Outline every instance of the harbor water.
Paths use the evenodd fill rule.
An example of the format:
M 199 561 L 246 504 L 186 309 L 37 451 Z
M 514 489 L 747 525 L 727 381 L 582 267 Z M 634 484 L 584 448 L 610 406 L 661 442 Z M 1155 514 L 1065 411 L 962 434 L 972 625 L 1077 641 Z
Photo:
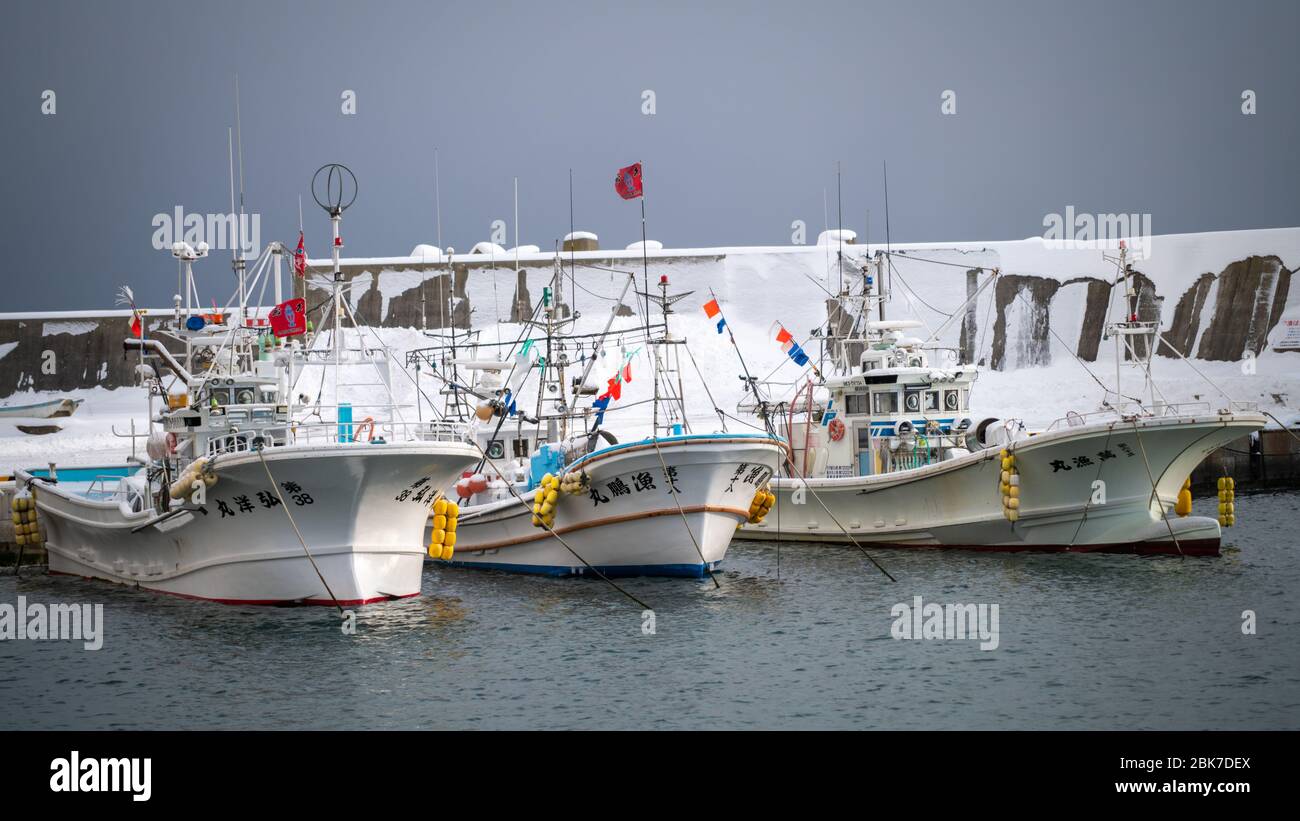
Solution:
M 889 582 L 853 547 L 734 542 L 715 587 L 709 580 L 628 578 L 618 582 L 653 609 L 653 621 L 639 606 L 599 580 L 544 578 L 426 565 L 421 597 L 358 609 L 355 635 L 345 635 L 332 608 L 233 607 L 174 598 L 26 569 L 23 577 L 0 576 L 0 602 L 102 603 L 103 647 L 88 651 L 77 641 L 0 641 L 0 689 L 9 696 L 0 729 L 578 728 L 1115 729 L 1300 729 L 1300 491 L 1241 493 L 1237 526 L 1226 531 L 1223 557 L 1197 558 L 876 550 L 874 554 L 899 581 Z M 998 647 L 982 650 L 978 639 L 895 639 L 893 609 L 920 596 L 925 603 L 998 605 Z M 1213 499 L 1202 499 L 1194 513 L 1213 516 Z

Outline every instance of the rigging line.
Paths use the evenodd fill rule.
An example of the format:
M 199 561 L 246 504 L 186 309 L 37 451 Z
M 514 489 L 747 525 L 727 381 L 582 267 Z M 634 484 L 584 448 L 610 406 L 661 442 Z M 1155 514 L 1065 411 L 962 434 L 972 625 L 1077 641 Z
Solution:
M 281 506 L 289 520 L 294 531 L 310 563 L 342 617 L 345 611 L 322 574 L 303 537 L 281 492 L 279 485 L 274 478 L 265 459 L 263 445 L 255 448 L 264 469 L 275 491 Z
M 933 264 L 960 268 L 970 270 L 973 268 L 981 272 L 992 270 L 981 266 L 973 266 L 966 264 L 915 256 L 905 251 L 894 252 L 886 250 L 882 252 L 888 256 L 898 256 L 906 259 Z M 985 253 L 988 249 L 979 249 L 981 250 L 961 251 L 963 253 Z
M 403 367 L 400 371 L 415 387 L 416 392 L 429 401 L 429 411 L 433 413 L 435 418 L 439 421 L 445 421 L 447 417 L 445 413 L 439 412 L 437 406 L 433 404 L 433 400 L 429 399 L 429 395 L 425 394 L 424 390 L 407 369 Z M 352 323 L 361 334 L 368 330 L 374 336 L 374 340 L 383 348 L 383 341 L 375 330 L 367 325 L 357 325 L 356 319 L 350 307 L 347 311 L 348 316 L 352 317 Z M 393 386 L 389 385 L 389 392 L 390 398 L 393 399 L 393 410 L 400 419 L 401 417 L 403 427 L 407 425 L 406 418 L 402 418 L 402 413 L 396 409 L 396 402 L 392 395 L 393 393 Z M 434 369 L 432 371 L 433 375 L 442 381 L 446 385 L 453 387 L 459 387 Z M 325 383 L 325 375 L 324 368 L 321 369 L 321 390 L 324 391 Z M 377 374 L 380 367 L 373 360 L 370 362 Z M 317 405 L 320 405 L 320 399 L 317 395 Z M 338 379 L 336 374 L 334 379 Z M 382 373 L 380 376 L 382 382 Z M 346 307 L 346 302 L 343 306 Z
M 1300 437 L 1283 423 L 1283 422 L 1270 412 L 1265 410 L 1260 410 L 1259 412 L 1268 417 L 1278 424 L 1282 430 L 1286 432 L 1294 439 L 1300 442 Z
M 1083 512 L 1070 541 L 1068 546 L 1073 547 L 1083 526 L 1086 522 L 1093 496 L 1090 494 L 1085 504 Z M 1109 451 L 1109 445 L 1114 429 L 1114 424 L 1113 422 L 1108 425 L 1106 439 L 1103 447 L 1105 451 Z M 1099 458 L 1097 472 L 1094 482 L 1101 481 L 1101 474 L 1104 469 L 1105 461 Z
M 929 325 L 917 310 L 909 294 L 913 290 L 903 282 L 905 289 L 900 292 L 908 304 L 914 314 L 926 329 L 928 335 L 933 335 Z M 891 274 L 897 274 L 895 267 L 890 259 L 889 266 Z M 900 282 L 902 280 L 901 275 L 899 275 Z
M 802 482 L 806 491 L 813 496 L 820 506 L 832 520 L 837 527 L 864 556 L 883 574 L 892 582 L 897 582 L 896 578 L 891 574 L 861 545 L 851 532 L 840 522 L 825 504 L 818 493 L 810 485 L 807 478 L 797 471 L 792 478 Z M 793 461 L 787 449 L 787 461 L 793 469 Z M 774 432 L 769 431 L 770 435 L 775 436 Z
M 705 380 L 689 346 L 685 346 L 690 360 L 701 382 L 701 384 L 714 410 L 718 415 L 723 428 L 723 432 L 727 432 L 725 417 L 723 412 L 716 402 L 709 388 L 707 381 Z
M 946 317 L 950 320 L 956 315 L 956 312 L 950 314 L 931 305 L 923 299 L 917 291 L 910 286 L 893 265 L 891 257 L 889 262 L 891 269 L 903 285 L 919 302 L 932 311 Z
M 573 263 L 578 267 L 626 275 L 634 275 L 635 271 L 631 271 L 593 264 L 594 263 Z
M 1220 393 L 1229 401 L 1230 405 L 1235 404 L 1236 400 L 1199 369 L 1161 333 L 1157 330 L 1157 351 L 1161 342 L 1171 350 L 1199 376 L 1203 379 Z
M 996 293 L 996 287 L 990 295 L 988 309 L 986 312 L 985 322 L 982 330 L 978 349 L 975 351 L 977 360 L 983 349 L 984 344 L 987 338 L 992 312 L 997 302 Z
M 1048 330 L 1072 357 L 1105 392 L 1111 391 L 1092 371 L 1049 324 Z M 1142 406 L 1142 399 L 1120 393 L 1118 384 L 1114 392 L 1117 397 L 1121 397 Z M 1033 310 L 1033 306 L 1025 300 L 1022 293 L 1018 289 L 1014 294 L 1028 309 Z
M 1168 512 L 1163 502 L 1158 495 L 1155 482 L 1143 443 L 1141 438 L 1137 420 L 1132 422 L 1137 443 L 1141 452 L 1146 470 L 1152 489 L 1148 504 L 1153 500 L 1160 508 L 1162 518 L 1177 549 L 1180 557 L 1186 557 L 1169 521 Z
M 876 568 L 892 581 L 898 581 L 860 545 L 856 539 L 835 517 L 808 483 L 806 478 L 799 477 L 804 483 L 805 489 L 809 491 L 840 529 Z M 747 389 L 754 392 L 757 407 L 761 411 L 764 403 L 758 395 L 757 387 L 753 382 L 733 334 L 730 325 L 726 324 L 730 340 L 744 371 Z M 765 432 L 776 441 L 782 441 L 776 434 L 769 417 L 764 414 L 763 419 L 766 428 Z M 789 465 L 794 468 L 790 445 L 787 441 L 783 446 Z M 725 314 L 720 311 L 719 313 L 725 323 Z M 710 287 L 710 296 L 717 298 Z
M 616 590 L 637 604 L 644 610 L 654 610 L 638 598 L 620 586 L 581 556 L 549 525 L 542 521 L 543 528 L 563 546 L 588 569 Z M 490 458 L 477 441 L 471 438 L 469 441 L 480 451 L 483 461 L 480 466 L 485 463 L 500 476 L 504 475 Z M 532 514 L 532 505 L 525 500 L 517 491 L 512 483 L 506 482 L 506 487 L 513 497 L 523 505 L 528 514 Z
M 720 584 L 704 556 L 698 541 L 695 536 L 680 501 L 678 493 L 663 456 L 659 442 L 659 438 L 656 434 L 652 439 L 665 477 L 665 482 L 668 486 L 683 523 L 693 544 L 705 570 L 714 584 L 716 589 L 720 589 Z

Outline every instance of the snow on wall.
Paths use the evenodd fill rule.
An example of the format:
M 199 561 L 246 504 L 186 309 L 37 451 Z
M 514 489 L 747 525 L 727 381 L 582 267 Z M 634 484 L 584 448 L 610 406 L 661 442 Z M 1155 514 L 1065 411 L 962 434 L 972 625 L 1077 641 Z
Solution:
M 918 318 L 925 326 L 917 334 L 959 351 L 961 359 L 1006 373 L 1035 368 L 1079 368 L 1074 356 L 1096 363 L 1114 355 L 1100 337 L 1110 305 L 1114 267 L 1099 250 L 1053 248 L 1039 238 L 1017 241 L 977 243 L 917 243 L 894 246 L 894 264 L 882 277 L 892 293 L 886 312 L 892 318 Z M 1291 288 L 1292 271 L 1300 264 L 1300 228 L 1153 237 L 1147 243 L 1150 253 L 1133 262 L 1144 290 L 1139 312 L 1159 318 L 1163 332 L 1178 351 L 1203 360 L 1237 362 L 1249 351 L 1268 357 L 1268 337 L 1283 315 L 1300 314 L 1300 287 Z M 670 278 L 670 292 L 695 291 L 678 305 L 674 323 L 696 339 L 720 339 L 699 308 L 712 291 L 719 298 L 740 346 L 762 377 L 782 364 L 780 351 L 768 337 L 772 321 L 781 321 L 811 352 L 818 349 L 812 332 L 826 322 L 828 293 L 839 288 L 838 245 L 648 250 L 651 290 L 662 273 Z M 386 328 L 476 327 L 487 341 L 514 339 L 521 319 L 531 316 L 551 279 L 556 260 L 552 253 L 523 254 L 516 259 L 462 253 L 443 261 L 432 255 L 342 260 L 351 306 L 365 323 Z M 11 352 L 0 361 L 0 397 L 22 389 L 55 390 L 130 384 L 130 366 L 120 353 L 124 311 L 0 314 L 0 342 Z M 579 312 L 578 329 L 598 331 L 630 274 L 636 275 L 636 291 L 644 288 L 640 249 L 564 252 L 559 264 L 577 271 L 577 286 L 566 283 L 560 315 Z M 857 277 L 880 246 L 845 245 L 845 277 Z M 60 369 L 55 376 L 41 373 L 41 351 L 57 351 Z M 722 376 L 728 385 L 736 381 L 729 346 L 708 352 L 733 369 Z M 634 324 L 632 297 L 619 310 L 621 324 Z M 317 307 L 324 292 L 313 289 L 307 304 Z M 66 335 L 93 323 L 76 338 Z M 995 267 L 1001 275 L 988 285 Z

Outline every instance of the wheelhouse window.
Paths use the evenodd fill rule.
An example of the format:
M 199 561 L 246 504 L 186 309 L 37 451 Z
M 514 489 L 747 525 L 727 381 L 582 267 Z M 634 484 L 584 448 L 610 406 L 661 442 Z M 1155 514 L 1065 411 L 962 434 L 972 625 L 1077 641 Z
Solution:
M 513 441 L 513 449 L 514 457 L 519 458 L 524 458 L 529 455 L 528 440 L 523 438 L 518 438 Z
M 951 412 L 958 411 L 961 407 L 961 390 L 946 390 L 944 393 L 944 409 Z
M 868 396 L 865 394 L 847 394 L 844 399 L 845 405 L 845 413 L 852 414 L 865 415 L 870 413 L 870 409 L 868 403 Z
M 899 394 L 894 391 L 873 392 L 873 409 L 875 414 L 896 414 L 899 410 Z
M 940 410 L 940 391 L 930 391 L 925 394 L 925 410 L 928 412 L 936 412 Z

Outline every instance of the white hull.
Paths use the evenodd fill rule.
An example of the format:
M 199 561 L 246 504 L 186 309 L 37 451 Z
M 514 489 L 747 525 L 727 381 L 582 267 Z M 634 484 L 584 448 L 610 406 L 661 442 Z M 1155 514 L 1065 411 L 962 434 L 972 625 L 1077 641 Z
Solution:
M 358 604 L 419 594 L 424 552 L 421 535 L 434 494 L 416 501 L 410 487 L 423 479 L 420 488 L 444 488 L 473 461 L 477 452 L 467 444 L 422 444 L 287 446 L 266 449 L 265 458 L 321 574 L 314 570 L 282 506 L 269 501 L 277 497 L 256 452 L 221 457 L 216 465 L 217 483 L 208 489 L 204 508 L 161 520 L 151 511 L 134 512 L 123 502 L 85 498 L 58 486 L 35 481 L 38 512 L 45 529 L 50 572 L 95 578 L 185 597 L 240 604 Z
M 0 406 L 0 418 L 22 418 L 43 419 L 65 417 L 71 416 L 82 405 L 82 400 L 61 399 L 37 404 L 18 406 Z
M 1120 552 L 1218 555 L 1221 529 L 1216 519 L 1176 516 L 1172 508 L 1182 484 L 1194 468 L 1212 451 L 1263 426 L 1264 418 L 1257 413 L 1187 417 L 1161 417 L 1099 423 L 1051 431 L 1016 442 L 1012 447 L 1021 482 L 1019 520 L 1012 524 L 1002 513 L 999 449 L 994 448 L 912 470 L 863 477 L 806 480 L 783 478 L 772 482 L 779 501 L 763 523 L 742 528 L 740 538 L 847 543 L 846 529 L 858 543 L 897 547 L 956 547 L 973 549 Z M 1104 503 L 1098 503 L 1097 487 L 1104 488 Z
M 765 437 L 720 435 L 659 439 L 663 462 L 676 469 L 679 509 L 665 482 L 665 473 L 654 444 L 640 441 L 601 450 L 574 464 L 585 469 L 600 500 L 589 493 L 560 497 L 553 528 L 573 550 L 531 522 L 531 493 L 521 493 L 528 506 L 513 498 L 463 508 L 459 518 L 456 549 L 451 564 L 550 575 L 580 575 L 589 571 L 583 560 L 607 575 L 701 576 L 721 562 L 740 522 L 745 521 L 752 498 L 776 468 L 782 447 Z

